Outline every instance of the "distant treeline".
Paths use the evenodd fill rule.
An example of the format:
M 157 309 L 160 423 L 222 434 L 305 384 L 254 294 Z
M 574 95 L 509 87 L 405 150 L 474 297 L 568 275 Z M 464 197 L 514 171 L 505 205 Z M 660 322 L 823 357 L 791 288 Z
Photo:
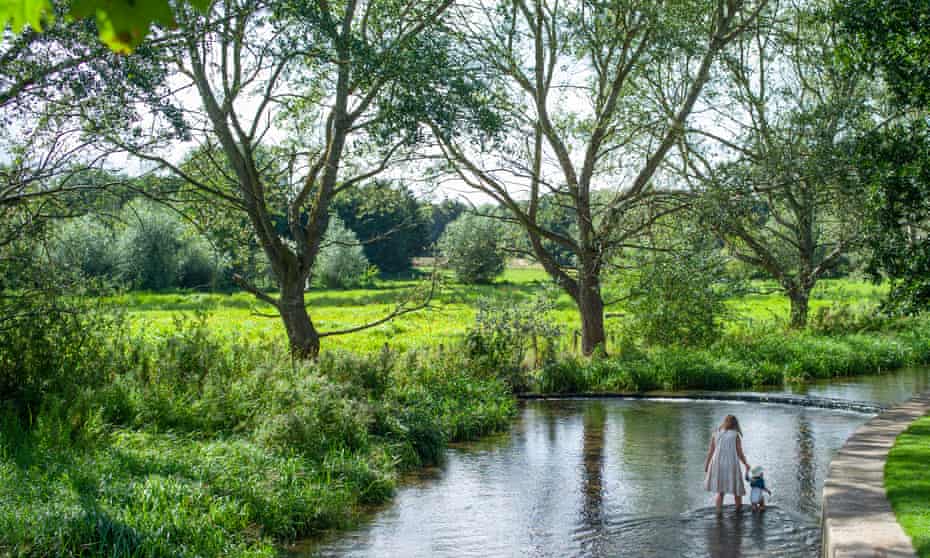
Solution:
M 87 279 L 99 279 L 142 290 L 195 289 L 225 290 L 237 288 L 232 276 L 237 275 L 262 288 L 275 288 L 274 280 L 260 246 L 250 234 L 248 224 L 220 213 L 203 218 L 201 207 L 145 198 L 133 193 L 132 182 L 137 179 L 121 178 L 127 187 L 110 187 L 106 195 L 76 206 L 81 208 L 68 218 L 54 223 L 44 236 L 45 243 L 24 243 L 17 255 L 0 262 L 3 271 L 0 288 L 28 288 L 33 275 L 17 272 L 26 269 L 20 259 L 34 260 L 38 249 L 61 269 Z M 378 181 L 351 191 L 337 199 L 332 208 L 330 225 L 321 254 L 317 276 L 320 284 L 333 287 L 354 285 L 367 273 L 395 275 L 411 272 L 414 257 L 429 256 L 447 225 L 465 212 L 466 206 L 459 201 L 445 200 L 436 202 L 418 199 L 408 187 Z M 289 237 L 284 217 L 275 222 L 283 238 Z M 347 269 L 352 270 L 352 278 L 342 277 Z

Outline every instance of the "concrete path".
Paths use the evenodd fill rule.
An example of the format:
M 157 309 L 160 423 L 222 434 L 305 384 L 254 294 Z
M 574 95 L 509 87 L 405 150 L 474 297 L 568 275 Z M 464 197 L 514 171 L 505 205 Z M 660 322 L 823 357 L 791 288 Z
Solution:
M 930 392 L 927 392 L 872 419 L 856 431 L 832 460 L 828 476 L 824 484 L 822 509 L 823 535 L 823 556 L 827 558 L 910 558 L 916 555 L 910 540 L 898 523 L 887 499 L 884 487 L 884 467 L 889 451 L 894 444 L 896 437 L 912 423 L 930 410 Z

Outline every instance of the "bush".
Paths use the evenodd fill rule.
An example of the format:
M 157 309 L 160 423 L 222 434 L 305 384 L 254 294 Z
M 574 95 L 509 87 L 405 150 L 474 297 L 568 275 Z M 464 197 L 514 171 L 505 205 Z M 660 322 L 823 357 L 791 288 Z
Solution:
M 122 323 L 120 317 L 105 312 L 78 298 L 68 300 L 41 297 L 31 298 L 17 298 L 16 314 L 5 320 L 0 328 L 0 411 L 12 412 L 29 428 L 35 424 L 42 410 L 55 400 L 65 408 L 76 401 L 84 391 L 99 388 L 118 364 L 119 356 L 113 345 L 113 338 L 118 337 Z M 75 431 L 82 427 L 81 420 L 73 424 Z
M 59 228 L 57 238 L 53 245 L 53 260 L 64 268 L 78 272 L 85 277 L 116 279 L 120 269 L 119 254 L 116 249 L 116 235 L 114 231 L 92 218 L 85 216 L 68 222 Z
M 163 290 L 177 286 L 178 268 L 178 256 L 182 245 L 180 225 L 175 217 L 170 215 L 163 209 L 139 205 L 129 213 L 134 215 L 119 241 L 120 261 L 123 275 L 135 288 L 149 290 Z
M 713 240 L 696 231 L 682 238 L 683 246 L 674 246 L 667 251 L 649 252 L 634 258 L 637 273 L 624 278 L 629 292 L 627 307 L 631 315 L 628 327 L 629 335 L 641 337 L 647 344 L 664 345 L 707 346 L 721 336 L 728 293 L 722 281 L 725 274 L 725 261 L 714 247 Z
M 207 289 L 214 286 L 220 274 L 220 270 L 216 260 L 212 254 L 209 246 L 204 240 L 194 239 L 185 243 L 178 255 L 177 274 L 177 285 L 182 288 L 193 289 Z
M 363 403 L 346 396 L 344 387 L 327 381 L 308 365 L 298 365 L 292 373 L 279 373 L 278 378 L 264 397 L 266 403 L 261 410 L 261 418 L 256 431 L 257 439 L 271 448 L 288 449 L 319 459 L 334 451 L 358 451 L 367 448 L 370 415 Z
M 357 238 L 353 232 L 347 229 L 339 218 L 331 215 L 326 235 L 314 266 L 313 276 L 319 278 L 322 284 L 328 288 L 352 288 L 361 286 L 368 281 L 369 263 Z
M 545 294 L 528 303 L 501 305 L 492 299 L 478 298 L 475 325 L 466 333 L 465 348 L 467 353 L 479 369 L 486 370 L 507 382 L 515 392 L 524 391 L 528 386 L 524 367 L 527 354 L 532 350 L 536 366 L 555 359 L 554 341 L 561 335 L 560 328 L 551 320 L 550 313 L 553 308 L 552 298 Z
M 504 271 L 505 263 L 501 228 L 496 221 L 489 218 L 466 213 L 448 225 L 439 242 L 440 251 L 459 281 L 466 284 L 490 283 Z
M 579 393 L 587 391 L 590 387 L 587 371 L 588 365 L 582 361 L 571 358 L 549 363 L 540 370 L 537 380 L 538 390 L 543 393 Z

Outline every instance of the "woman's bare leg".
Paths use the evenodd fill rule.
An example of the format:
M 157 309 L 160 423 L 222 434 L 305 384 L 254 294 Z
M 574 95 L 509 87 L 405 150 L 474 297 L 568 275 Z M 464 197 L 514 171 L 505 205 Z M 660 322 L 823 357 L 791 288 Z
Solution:
M 715 503 L 717 511 L 721 511 L 723 503 L 724 495 L 723 493 L 718 493 L 716 497 L 716 499 Z
M 735 497 L 735 502 L 736 510 L 740 512 L 741 506 L 741 500 L 742 500 L 741 496 L 735 494 L 734 499 Z

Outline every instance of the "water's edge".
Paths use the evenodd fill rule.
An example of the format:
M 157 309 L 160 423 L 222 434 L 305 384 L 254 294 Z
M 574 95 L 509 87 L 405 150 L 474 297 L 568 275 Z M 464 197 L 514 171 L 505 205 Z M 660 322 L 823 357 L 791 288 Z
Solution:
M 855 431 L 833 458 L 823 490 L 821 518 L 822 534 L 822 557 L 866 555 L 906 557 L 917 556 L 912 543 L 899 524 L 888 500 L 884 486 L 884 468 L 890 451 L 898 435 L 912 423 L 930 411 L 930 390 L 905 403 L 877 416 Z
M 888 408 L 884 405 L 869 401 L 858 401 L 836 398 L 818 397 L 752 392 L 678 391 L 674 392 L 643 392 L 639 393 L 603 392 L 557 393 L 550 394 L 542 393 L 525 393 L 516 395 L 518 400 L 600 399 L 675 400 L 718 401 L 736 401 L 756 403 L 764 403 L 847 410 L 870 414 L 880 414 Z

